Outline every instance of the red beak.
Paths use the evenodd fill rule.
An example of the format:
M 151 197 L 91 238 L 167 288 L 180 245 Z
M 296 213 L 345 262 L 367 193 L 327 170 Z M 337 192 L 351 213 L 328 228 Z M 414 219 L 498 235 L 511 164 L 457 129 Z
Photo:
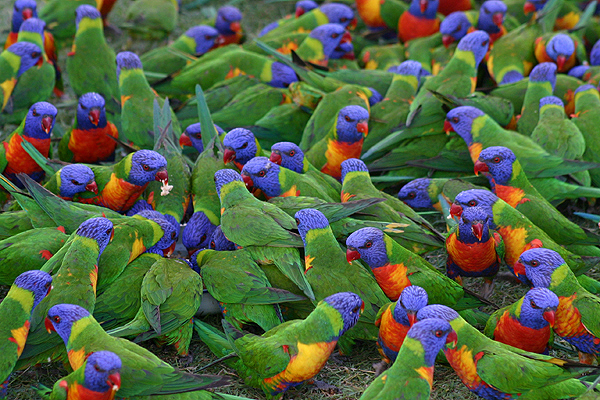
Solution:
M 558 56 L 556 61 L 557 65 L 559 71 L 562 71 L 566 63 L 567 59 L 565 56 L 561 55 Z
M 44 116 L 42 119 L 42 130 L 48 134 L 51 132 L 53 123 L 53 117 L 49 116 Z
M 224 152 L 223 159 L 225 164 L 227 164 L 232 161 L 236 158 L 236 151 L 230 148 L 226 148 Z
M 450 208 L 450 213 L 451 217 L 461 217 L 463 211 L 462 206 L 458 205 L 453 203 Z
M 519 261 L 518 261 L 514 263 L 513 268 L 514 272 L 517 277 L 518 278 L 522 277 L 526 277 L 526 270 L 524 264 L 523 264 Z
M 98 194 L 98 187 L 96 182 L 94 181 L 92 181 L 86 185 L 85 188 L 88 191 L 92 192 L 96 194 Z
M 445 120 L 444 125 L 444 130 L 447 135 L 451 132 L 455 132 L 454 128 L 448 120 Z
M 272 162 L 278 165 L 281 165 L 282 161 L 282 158 L 280 153 L 272 152 L 269 159 Z
M 407 315 L 409 322 L 409 326 L 411 326 L 412 327 L 415 323 L 417 319 L 417 318 L 416 314 L 413 312 L 408 312 Z
M 163 182 L 166 184 L 168 184 L 168 173 L 166 169 L 159 169 L 156 173 L 155 177 L 155 181 L 158 181 Z
M 477 175 L 481 172 L 489 172 L 489 168 L 487 164 L 478 160 L 477 160 L 474 165 L 474 171 L 475 175 Z
M 445 48 L 447 48 L 456 40 L 450 35 L 443 35 L 442 40 L 443 44 Z
M 483 224 L 481 223 L 477 223 L 473 225 L 471 229 L 473 233 L 477 238 L 480 242 L 483 234 Z
M 420 0 L 420 9 L 422 14 L 425 13 L 426 10 L 428 5 L 428 0 Z
M 252 190 L 251 189 L 254 185 L 252 178 L 248 175 L 244 174 L 242 174 L 242 177 L 245 184 L 248 190 Z
M 357 131 L 363 133 L 365 136 L 365 138 L 368 134 L 368 123 L 367 121 L 364 121 L 357 123 L 356 127 Z
M 232 22 L 229 27 L 231 30 L 237 33 L 241 32 L 241 25 L 239 21 L 234 21 L 236 22 Z
M 492 17 L 493 22 L 496 26 L 501 27 L 503 24 L 504 20 L 504 16 L 502 13 L 498 12 L 499 13 L 494 13 Z
M 456 332 L 453 329 L 448 335 L 446 339 L 446 344 L 453 343 L 455 347 L 456 345 L 458 340 Z
M 56 331 L 51 321 L 47 316 L 44 323 L 46 329 L 49 334 Z
M 535 6 L 532 2 L 526 1 L 523 7 L 524 14 L 527 15 L 536 11 L 536 7 Z
M 357 24 L 357 19 L 355 18 L 353 18 L 349 24 L 348 27 L 348 29 L 353 30 L 356 28 Z
M 163 250 L 163 256 L 166 257 L 170 257 L 173 253 L 175 249 L 176 245 L 176 242 L 173 242 L 171 246 L 168 248 Z
M 100 110 L 96 108 L 91 110 L 90 111 L 88 117 L 90 121 L 91 122 L 96 126 L 98 125 L 100 116 Z
M 185 133 L 182 133 L 179 139 L 179 143 L 181 148 L 185 147 L 186 146 L 192 147 L 193 145 L 188 135 L 184 132 Z
M 107 384 L 111 386 L 113 391 L 118 391 L 116 390 L 120 389 L 121 383 L 121 379 L 119 371 L 114 373 L 109 375 L 108 377 Z
M 300 8 L 296 8 L 295 15 L 296 19 L 297 18 L 301 16 L 305 13 L 305 10 L 303 8 L 299 7 Z
M 23 21 L 33 17 L 33 13 L 32 9 L 28 8 L 25 8 L 22 12 Z
M 352 37 L 349 31 L 345 31 L 340 42 L 341 43 L 352 43 Z
M 349 264 L 350 263 L 353 261 L 361 258 L 361 256 L 359 252 L 355 250 L 350 250 L 348 247 L 346 254 L 346 258 Z
M 543 312 L 543 318 L 549 323 L 550 327 L 554 327 L 555 321 L 555 311 L 550 309 L 548 310 Z

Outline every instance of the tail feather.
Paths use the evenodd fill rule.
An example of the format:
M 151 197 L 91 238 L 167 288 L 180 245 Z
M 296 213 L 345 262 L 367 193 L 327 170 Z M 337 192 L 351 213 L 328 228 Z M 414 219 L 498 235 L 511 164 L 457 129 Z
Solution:
M 217 357 L 224 357 L 234 353 L 233 347 L 223 332 L 220 331 L 214 327 L 197 319 L 194 319 L 194 328 L 200 338 Z

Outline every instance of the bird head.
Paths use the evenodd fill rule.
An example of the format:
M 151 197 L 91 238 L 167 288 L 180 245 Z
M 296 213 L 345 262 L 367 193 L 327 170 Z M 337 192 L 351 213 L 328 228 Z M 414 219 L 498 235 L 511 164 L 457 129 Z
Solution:
M 317 210 L 308 208 L 300 210 L 295 213 L 295 221 L 297 225 L 299 233 L 306 246 L 306 236 L 310 230 L 317 229 L 326 229 L 329 227 L 329 223 L 327 219 L 324 214 Z
M 167 160 L 160 154 L 152 150 L 140 150 L 131 154 L 131 164 L 129 173 L 126 180 L 130 183 L 135 185 L 142 186 L 154 180 L 168 184 Z
M 68 342 L 74 322 L 75 323 L 83 318 L 90 317 L 90 314 L 87 310 L 80 306 L 71 304 L 59 304 L 51 307 L 45 320 L 45 326 L 48 332 L 48 333 L 55 332 L 60 336 L 66 345 Z
M 236 7 L 230 6 L 224 6 L 218 9 L 216 20 L 215 23 L 215 27 L 220 34 L 227 36 L 239 33 L 241 33 L 242 29 L 241 27 L 242 13 Z
M 174 225 L 171 220 L 167 220 L 163 214 L 157 211 L 151 210 L 143 210 L 135 214 L 153 221 L 159 225 L 163 232 L 162 237 L 152 246 L 145 251 L 147 252 L 161 255 L 168 258 L 174 251 L 177 239 L 178 238 L 179 224 Z
M 429 209 L 434 207 L 428 193 L 428 189 L 431 181 L 429 178 L 418 178 L 404 185 L 398 193 L 397 197 L 412 208 L 425 208 Z
M 185 226 L 182 235 L 182 242 L 190 255 L 200 249 L 209 248 L 210 239 L 216 227 L 202 211 L 198 211 L 194 213 Z
M 459 193 L 455 198 L 450 210 L 450 215 L 453 217 L 461 217 L 462 214 L 465 208 L 472 207 L 483 207 L 489 215 L 493 215 L 492 210 L 493 205 L 498 199 L 498 197 L 488 190 L 480 189 L 471 189 Z
M 254 135 L 250 130 L 243 128 L 235 128 L 228 132 L 223 139 L 224 151 L 223 160 L 225 164 L 233 162 L 241 169 L 247 162 L 259 154 L 259 150 L 257 141 Z
M 431 367 L 434 365 L 437 354 L 444 348 L 452 348 L 456 347 L 458 338 L 456 333 L 452 328 L 449 322 L 443 319 L 437 318 L 430 318 L 418 322 L 413 325 L 407 333 L 407 338 L 410 342 L 411 339 L 420 342 L 423 348 L 423 354 L 425 365 Z
M 286 168 L 298 173 L 302 173 L 304 169 L 304 154 L 300 147 L 294 143 L 290 142 L 277 142 L 271 148 L 270 161 L 285 168 Z
M 555 315 L 559 302 L 557 295 L 548 289 L 541 287 L 534 287 L 525 294 L 521 308 L 520 314 L 521 320 L 526 320 L 528 326 L 535 329 L 539 329 L 545 326 L 549 325 L 553 327 L 555 323 Z
M 455 132 L 464 140 L 469 147 L 473 141 L 472 132 L 472 126 L 474 120 L 480 117 L 484 117 L 485 113 L 477 108 L 470 106 L 461 106 L 453 109 L 448 112 L 444 123 L 444 129 L 446 133 Z
M 340 336 L 349 329 L 353 327 L 357 323 L 360 316 L 364 309 L 364 303 L 361 298 L 357 294 L 350 292 L 340 292 L 327 297 L 320 302 L 317 307 L 329 306 L 337 310 L 342 317 L 343 321 L 343 326 L 337 335 Z
M 472 25 L 463 11 L 457 11 L 448 15 L 440 24 L 440 32 L 442 35 L 442 43 L 447 48 L 453 43 L 460 40 L 465 36 Z
M 84 384 L 85 388 L 93 391 L 102 393 L 111 392 L 116 392 L 121 387 L 121 379 L 120 372 L 122 365 L 121 360 L 116 354 L 109 351 L 99 351 L 91 354 L 86 360 Z
M 286 88 L 292 83 L 298 81 L 298 77 L 292 68 L 280 62 L 274 61 L 271 65 L 271 74 L 272 78 L 270 82 L 268 82 L 269 85 L 276 88 Z
M 364 162 L 358 159 L 351 158 L 351 159 L 344 160 L 341 164 L 341 174 L 342 182 L 344 181 L 348 173 L 357 172 L 366 172 L 368 175 L 368 169 L 364 163 Z
M 81 223 L 76 232 L 77 237 L 78 236 L 89 238 L 94 240 L 98 243 L 99 251 L 98 259 L 103 251 L 113 238 L 114 234 L 114 230 L 113 223 L 106 218 L 100 217 L 96 218 L 91 218 Z
M 532 248 L 522 253 L 517 263 L 519 266 L 515 265 L 515 272 L 522 273 L 523 269 L 527 278 L 534 287 L 542 287 L 549 288 L 552 283 L 552 276 L 553 272 L 565 263 L 564 259 L 556 251 L 540 247 L 541 248 Z
M 477 67 L 483 59 L 488 51 L 490 39 L 489 38 L 489 34 L 486 32 L 481 30 L 477 30 L 466 35 L 462 38 L 457 46 L 458 50 L 472 52 L 474 56 L 475 60 L 475 67 Z
M 393 317 L 397 322 L 406 324 L 407 321 L 409 326 L 412 326 L 416 321 L 418 311 L 427 305 L 428 301 L 428 294 L 421 286 L 412 285 L 404 288 L 397 301 L 396 304 Z
M 98 193 L 98 187 L 96 183 L 94 173 L 89 166 L 82 164 L 71 164 L 64 167 L 58 171 L 60 182 L 60 197 L 71 198 L 76 194 L 87 191 L 90 191 L 96 194 Z
M 233 251 L 237 249 L 236 244 L 228 240 L 222 231 L 220 224 L 213 232 L 212 237 L 211 235 L 210 241 L 209 248 L 218 251 Z
M 513 171 L 513 164 L 516 160 L 516 157 L 512 151 L 508 148 L 500 146 L 493 146 L 482 150 L 477 161 L 475 162 L 474 169 L 475 174 L 483 173 L 490 181 L 494 185 L 506 185 L 511 179 Z
M 37 18 L 37 5 L 35 0 L 15 0 L 12 17 L 12 26 L 11 28 L 12 32 L 18 32 L 20 27 L 23 22 L 28 19 L 33 17 Z
M 19 67 L 16 73 L 17 78 L 21 76 L 25 72 L 31 68 L 36 65 L 40 66 L 43 61 L 42 53 L 42 49 L 35 44 L 28 42 L 18 42 L 11 45 L 6 51 L 7 51 L 19 57 L 20 61 Z
M 301 0 L 296 2 L 295 7 L 295 17 L 297 18 L 301 16 L 307 12 L 312 10 L 316 8 L 318 8 L 318 4 L 312 0 Z
M 267 197 L 278 197 L 281 193 L 281 186 L 279 180 L 280 167 L 265 157 L 255 157 L 244 165 L 241 174 L 245 184 L 249 191 L 253 193 L 256 189 L 260 189 Z
M 101 20 L 101 15 L 96 7 L 89 5 L 85 4 L 78 6 L 75 12 L 76 18 L 76 29 L 79 30 L 80 23 L 83 19 L 96 20 Z
M 550 82 L 552 86 L 552 90 L 554 90 L 556 82 L 557 69 L 557 65 L 553 63 L 549 62 L 545 62 L 537 65 L 533 68 L 529 76 L 529 82 Z
M 117 68 L 116 73 L 117 71 L 117 79 L 120 83 L 121 70 L 129 71 L 132 70 L 142 70 L 143 66 L 138 56 L 134 53 L 128 51 L 124 51 L 117 54 L 116 58 Z
M 39 303 L 52 289 L 52 277 L 46 272 L 39 270 L 30 270 L 19 275 L 12 284 L 22 289 L 27 290 L 32 292 L 34 296 L 34 301 L 32 311 Z
M 572 38 L 566 34 L 560 33 L 555 35 L 547 42 L 546 47 L 546 52 L 551 59 L 555 61 L 559 72 L 565 71 L 565 65 L 567 60 L 572 56 L 575 51 L 575 44 Z
M 23 131 L 24 136 L 40 139 L 49 139 L 51 135 L 54 125 L 57 113 L 56 107 L 49 103 L 45 102 L 38 102 L 31 106 L 26 117 L 25 124 Z
M 83 130 L 87 130 L 99 128 L 103 128 L 107 125 L 105 105 L 105 99 L 99 93 L 90 92 L 82 95 L 79 99 L 77 111 L 77 124 L 79 129 Z
M 358 259 L 362 259 L 373 269 L 381 267 L 389 263 L 385 240 L 384 239 L 384 233 L 379 229 L 371 227 L 366 227 L 353 232 L 346 240 L 347 251 L 346 252 L 346 258 L 349 263 Z
M 351 105 L 343 108 L 338 113 L 336 125 L 336 130 L 337 140 L 343 142 L 353 144 L 365 138 L 368 134 L 368 126 L 369 112 L 363 107 L 355 105 Z
M 356 23 L 353 10 L 348 6 L 344 4 L 336 3 L 328 3 L 323 5 L 318 9 L 324 13 L 327 18 L 329 23 L 341 25 L 345 28 L 347 28 L 353 24 L 355 25 Z
M 215 28 L 209 26 L 203 25 L 198 25 L 200 26 L 195 26 L 187 30 L 184 35 L 189 38 L 193 39 L 195 44 L 195 48 L 194 53 L 195 56 L 200 56 L 206 53 L 211 49 L 215 47 L 217 38 L 219 34 Z

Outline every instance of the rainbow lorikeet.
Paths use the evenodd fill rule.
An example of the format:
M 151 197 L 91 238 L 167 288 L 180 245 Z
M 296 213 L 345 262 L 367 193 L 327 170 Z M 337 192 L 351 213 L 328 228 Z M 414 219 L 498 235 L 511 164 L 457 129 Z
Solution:
M 188 251 L 190 256 L 198 250 L 207 248 L 210 242 L 210 239 L 217 225 L 213 224 L 212 222 L 204 211 L 196 211 L 191 217 L 184 228 L 182 236 L 182 242 Z M 217 216 L 217 222 L 218 224 L 221 216 Z
M 47 22 L 49 29 L 57 40 L 58 41 L 63 41 L 71 39 L 76 33 L 76 25 L 73 17 L 76 13 L 76 10 L 81 4 L 93 6 L 95 8 L 97 4 L 97 0 L 49 0 L 39 12 L 39 18 Z M 113 0 L 109 0 L 108 3 L 109 3 Z
M 319 182 L 308 175 L 304 174 L 300 174 L 286 168 L 282 168 L 265 157 L 255 157 L 246 163 L 241 172 L 242 177 L 247 188 L 252 192 L 259 190 L 264 194 L 267 199 L 274 197 L 288 197 L 305 196 L 316 197 L 329 202 L 334 202 L 339 195 L 333 190 L 329 190 L 330 186 L 321 186 Z
M 234 350 L 240 359 L 232 365 L 248 385 L 262 389 L 268 399 L 279 398 L 290 388 L 298 385 L 316 375 L 323 367 L 342 335 L 356 324 L 365 305 L 357 294 L 349 292 L 339 292 L 323 299 L 304 320 L 292 320 L 273 329 L 260 336 L 240 332 L 227 322 L 223 322 L 227 340 L 222 333 L 199 321 L 195 320 L 195 327 L 200 337 L 218 357 L 229 354 Z
M 224 137 L 223 142 L 224 149 L 223 156 L 223 161 L 226 165 L 231 162 L 241 171 L 244 165 L 251 159 L 258 156 L 261 156 L 263 152 L 259 143 L 255 136 L 250 130 L 242 128 L 231 129 Z
M 341 163 L 346 159 L 359 157 L 361 152 L 364 139 L 368 134 L 368 127 L 369 111 L 360 106 L 346 106 L 339 110 L 335 123 L 326 136 L 304 153 L 309 161 L 323 172 L 339 180 L 341 177 Z
M 416 320 L 416 315 L 419 310 L 427 305 L 428 301 L 427 291 L 420 287 L 415 285 L 406 287 L 402 292 L 397 301 L 383 306 L 379 312 L 375 323 L 379 330 L 379 336 L 377 342 L 378 349 L 385 363 L 389 364 L 394 362 L 403 343 L 407 333 Z
M 109 351 L 99 351 L 90 355 L 79 368 L 55 383 L 52 389 L 46 388 L 38 393 L 44 398 L 51 400 L 74 400 L 82 397 L 106 400 L 113 400 L 121 385 L 121 379 L 120 372 L 122 365 L 120 358 L 115 354 Z
M 552 96 L 556 83 L 557 69 L 556 64 L 549 62 L 545 62 L 535 66 L 531 72 L 523 101 L 523 106 L 521 110 L 521 115 L 517 123 L 517 130 L 524 135 L 531 136 L 532 133 L 539 120 L 540 101 L 543 97 Z
M 295 11 L 294 15 L 289 14 L 279 20 L 273 22 L 267 25 L 259 31 L 258 38 L 265 35 L 272 30 L 280 26 L 281 24 L 286 22 L 285 20 L 293 18 L 298 18 L 308 12 L 319 7 L 319 4 L 312 0 L 298 0 L 295 5 Z
M 193 123 L 186 128 L 182 133 L 179 139 L 179 143 L 182 148 L 192 147 L 200 153 L 204 152 L 204 146 L 202 140 L 201 123 Z M 219 137 L 224 134 L 224 130 L 222 128 L 215 124 L 215 128 Z
M 451 278 L 462 284 L 462 277 L 484 277 L 485 282 L 483 292 L 486 299 L 493 291 L 493 279 L 498 272 L 501 260 L 504 254 L 504 246 L 501 235 L 491 230 L 490 225 L 494 223 L 485 209 L 478 207 L 469 207 L 463 210 L 456 228 L 449 233 L 446 242 L 446 248 L 448 255 L 446 266 L 447 275 Z
M 191 257 L 193 266 L 198 267 L 203 279 L 204 284 L 211 295 L 219 302 L 223 316 L 229 323 L 241 329 L 243 324 L 253 322 L 259 325 L 263 330 L 267 331 L 281 324 L 281 311 L 276 303 L 303 300 L 303 297 L 272 286 L 265 274 L 255 261 L 251 253 L 243 249 L 232 251 L 218 251 L 207 249 L 196 253 Z M 236 282 L 237 289 L 233 290 L 227 282 Z
M 455 348 L 457 341 L 457 335 L 446 320 L 432 318 L 415 323 L 406 334 L 406 338 L 398 354 L 397 360 L 390 369 L 386 371 L 371 383 L 359 399 L 366 400 L 380 400 L 397 399 L 399 395 L 406 399 L 429 399 L 433 381 L 434 367 L 436 356 L 443 348 Z
M 25 173 L 37 181 L 41 181 L 44 178 L 45 172 L 23 148 L 20 144 L 24 141 L 31 143 L 44 157 L 48 157 L 50 149 L 51 135 L 57 113 L 57 109 L 52 104 L 44 102 L 39 102 L 32 105 L 29 110 L 27 115 L 23 120 L 20 126 L 11 134 L 6 139 L 0 148 L 0 168 L 5 176 L 19 186 L 20 184 L 16 178 L 16 174 L 21 173 Z
M 449 48 L 454 43 L 460 41 L 467 33 L 473 24 L 465 12 L 456 12 L 449 15 L 440 23 L 440 32 L 442 35 L 442 42 L 445 48 Z
M 113 161 L 117 142 L 111 138 L 118 139 L 119 133 L 115 125 L 111 122 L 107 121 L 105 101 L 101 94 L 90 92 L 82 95 L 79 99 L 74 125 L 71 130 L 64 134 L 59 143 L 59 157 L 62 161 L 81 163 L 98 163 L 102 161 Z
M 121 212 L 125 212 L 133 205 L 144 191 L 150 182 L 156 180 L 168 185 L 167 161 L 163 156 L 152 150 L 140 150 L 129 154 L 116 164 L 107 166 L 90 166 L 94 173 L 96 182 L 98 186 L 98 194 L 82 193 L 76 196 L 75 200 L 83 203 L 100 205 Z
M 64 233 L 64 228 L 34 228 L 0 241 L 0 284 L 5 285 L 12 285 L 17 276 L 26 271 L 36 269 L 41 269 L 45 262 L 53 256 L 65 243 L 69 236 Z
M 419 253 L 429 249 L 443 246 L 443 237 L 424 219 L 408 206 L 394 197 L 390 196 L 379 190 L 373 185 L 367 167 L 360 159 L 348 159 L 342 163 L 342 179 L 343 183 L 341 197 L 342 202 L 371 198 L 384 197 L 386 201 L 368 207 L 363 212 L 374 215 L 376 220 L 385 221 L 396 224 L 400 224 L 404 232 L 396 237 L 398 243 L 410 250 Z M 369 217 L 357 215 L 356 219 L 374 219 Z
M 132 3 L 126 12 L 126 24 L 123 26 L 130 30 L 130 34 L 134 37 L 150 40 L 157 40 L 165 38 L 169 34 L 177 27 L 179 9 L 180 5 L 178 0 L 137 0 L 134 5 Z
M 407 287 L 414 285 L 420 286 L 428 293 L 428 297 L 432 303 L 441 303 L 460 310 L 477 307 L 485 303 L 483 299 L 474 297 L 472 293 L 468 292 L 461 286 L 438 271 L 429 263 L 415 254 L 401 246 L 379 229 L 369 227 L 358 230 L 350 235 L 346 241 L 347 249 L 346 257 L 349 261 L 361 258 L 366 262 L 371 269 L 379 285 L 390 300 L 396 301 Z
M 177 394 L 221 386 L 228 383 L 228 379 L 219 376 L 209 375 L 199 375 L 182 372 L 161 360 L 149 351 L 125 339 L 113 337 L 107 334 L 89 312 L 80 306 L 69 304 L 60 304 L 52 307 L 48 312 L 45 322 L 47 329 L 57 332 L 65 345 L 71 367 L 75 370 L 81 367 L 91 354 L 103 350 L 115 353 L 122 360 L 121 375 L 121 387 L 119 391 L 119 397 L 126 397 L 157 395 L 168 395 L 172 400 L 184 399 Z
M 363 48 L 358 58 L 359 63 L 366 69 L 376 69 L 387 70 L 392 67 L 405 60 L 404 47 L 401 43 L 396 44 L 367 46 Z
M 480 153 L 474 169 L 476 174 L 481 173 L 488 177 L 493 192 L 499 197 L 528 218 L 559 244 L 565 245 L 580 242 L 585 242 L 589 240 L 588 236 L 584 230 L 566 218 L 532 186 L 523 171 L 520 163 L 511 150 L 505 147 L 493 146 L 485 149 Z
M 586 365 L 579 363 L 525 351 L 490 339 L 468 323 L 453 310 L 443 305 L 430 305 L 420 309 L 417 315 L 419 321 L 431 318 L 439 318 L 448 321 L 457 335 L 457 342 L 455 346 L 443 349 L 444 353 L 450 364 L 467 388 L 474 393 L 486 399 L 509 398 L 527 394 L 532 395 L 550 385 L 560 388 L 560 384 L 567 384 L 570 378 L 577 377 L 585 371 Z
M 517 268 L 519 274 L 525 273 L 533 286 L 547 288 L 557 295 L 559 299 L 559 303 L 556 313 L 553 329 L 556 334 L 577 348 L 580 361 L 590 365 L 600 355 L 600 329 L 598 322 L 597 314 L 600 309 L 600 298 L 590 293 L 581 286 L 561 256 L 554 251 L 549 249 L 539 248 L 526 251 L 521 254 Z
M 15 280 L 6 296 L 0 304 L 0 315 L 4 318 L 4 322 L 0 331 L 0 336 L 3 341 L 3 356 L 0 362 L 0 381 L 3 383 L 13 370 L 18 359 L 21 355 L 27 339 L 30 328 L 30 321 L 31 313 L 50 291 L 52 287 L 52 277 L 47 273 L 37 270 L 32 270 L 20 274 Z
M 135 214 L 153 221 L 159 225 L 163 232 L 162 237 L 151 247 L 145 250 L 145 253 L 152 253 L 161 255 L 165 257 L 170 257 L 174 250 L 176 243 L 180 227 L 179 222 L 169 220 L 166 216 L 157 211 L 151 210 L 141 210 Z
M 11 21 L 11 29 L 8 35 L 5 43 L 3 48 L 6 49 L 13 44 L 17 42 L 18 34 L 21 24 L 26 20 L 33 17 L 37 17 L 37 4 L 35 0 L 16 0 L 14 3 L 12 16 Z
M 76 20 L 77 32 L 66 61 L 67 71 L 71 85 L 77 96 L 82 96 L 87 93 L 92 92 L 99 94 L 105 101 L 106 110 L 111 121 L 120 113 L 119 100 L 119 90 L 117 74 L 116 56 L 114 51 L 107 43 L 104 35 L 102 22 L 100 13 L 93 7 L 89 5 L 83 5 L 76 8 Z M 103 146 L 112 147 L 109 143 L 110 138 L 106 138 Z M 79 123 L 84 122 L 78 119 Z M 99 128 L 96 122 L 95 127 Z
M 238 8 L 229 5 L 220 7 L 217 11 L 214 26 L 219 34 L 217 41 L 217 45 L 222 46 L 240 43 L 243 35 L 242 27 L 241 26 L 242 14 Z
M 88 166 L 81 164 L 71 164 L 65 166 L 59 170 L 52 176 L 49 179 L 44 186 L 48 190 L 65 200 L 72 200 L 75 195 L 82 192 L 89 191 L 97 194 L 98 190 L 93 171 Z
M 558 73 L 565 73 L 571 69 L 577 62 L 577 48 L 581 44 L 570 36 L 564 33 L 552 33 L 541 36 L 535 41 L 535 53 L 537 61 L 541 63 L 546 62 L 552 62 L 556 64 Z
M 521 298 L 512 304 L 495 311 L 487 322 L 484 332 L 487 336 L 499 342 L 531 352 L 548 354 L 549 345 L 552 329 L 555 323 L 557 308 L 559 304 L 559 299 L 553 292 L 545 288 L 539 287 L 531 289 Z
M 96 298 L 96 289 L 98 277 L 98 262 L 101 254 L 112 239 L 114 231 L 113 223 L 105 218 L 92 218 L 82 223 L 72 239 L 60 266 L 54 274 L 53 285 L 56 290 L 46 297 L 32 315 L 30 336 L 20 362 L 21 366 L 39 362 L 50 357 L 57 357 L 61 352 L 57 346 L 56 338 L 47 335 L 43 326 L 43 321 L 47 312 L 53 305 L 65 302 L 77 303 L 93 311 Z
M 575 113 L 572 117 L 571 121 L 578 127 L 585 140 L 586 146 L 582 159 L 591 162 L 600 162 L 600 147 L 597 134 L 595 127 L 595 118 L 600 115 L 599 109 L 596 107 L 600 105 L 600 96 L 597 89 L 590 85 L 582 85 L 575 90 Z M 600 169 L 594 168 L 589 170 L 590 176 L 594 186 L 598 187 L 600 184 Z
M 344 52 L 344 50 L 352 50 L 352 39 L 350 33 L 346 31 L 344 27 L 340 25 L 330 23 L 318 27 L 312 30 L 308 36 L 299 46 L 295 51 L 298 56 L 303 60 L 317 65 L 326 66 L 329 58 L 336 58 L 334 54 L 337 52 Z M 342 49 L 346 45 L 347 49 Z
M 153 264 L 143 279 L 141 289 L 141 306 L 133 320 L 122 326 L 106 332 L 114 337 L 122 337 L 135 336 L 134 343 L 156 338 L 169 344 L 174 344 L 179 355 L 187 356 L 192 334 L 192 324 L 191 319 L 200 307 L 203 289 L 202 278 L 183 261 L 172 259 L 162 258 Z
M 436 15 L 439 3 L 439 0 L 412 0 L 409 9 L 402 14 L 398 23 L 398 38 L 403 42 L 407 42 L 413 39 L 429 36 L 439 31 L 440 21 Z
M 506 27 L 504 25 L 504 21 L 507 11 L 507 6 L 502 1 L 494 0 L 488 0 L 483 3 L 480 9 L 476 27 L 477 29 L 486 31 L 490 36 L 490 48 L 494 42 L 507 33 Z
M 237 246 L 232 242 L 227 239 L 223 233 L 221 228 L 219 224 L 215 229 L 211 237 L 211 240 L 209 244 L 209 249 L 220 251 L 233 251 L 237 249 Z
M 32 43 L 26 42 L 20 42 L 12 45 L 0 54 L 0 86 L 2 97 L 2 107 L 0 107 L 1 112 L 7 107 L 11 108 L 9 103 L 16 85 L 23 74 L 35 66 L 41 66 L 44 62 L 40 47 Z

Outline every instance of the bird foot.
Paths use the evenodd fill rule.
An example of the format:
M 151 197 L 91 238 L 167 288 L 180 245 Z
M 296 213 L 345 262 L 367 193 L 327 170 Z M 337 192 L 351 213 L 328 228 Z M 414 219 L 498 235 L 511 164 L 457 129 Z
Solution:
M 313 390 L 317 389 L 318 390 L 331 394 L 339 393 L 339 389 L 335 386 L 327 383 L 323 381 L 315 380 L 313 380 L 312 383 L 314 386 Z
M 489 299 L 489 298 L 493 293 L 494 283 L 493 279 L 491 282 L 486 281 L 483 285 L 481 292 L 482 297 L 485 299 Z
M 190 353 L 189 353 L 185 356 L 180 356 L 179 359 L 179 364 L 183 367 L 187 367 L 191 365 L 194 359 L 193 355 Z
M 380 375 L 386 370 L 389 368 L 390 364 L 387 362 L 383 360 L 379 362 L 372 364 L 373 369 L 374 367 L 375 373 L 375 377 L 379 376 Z

